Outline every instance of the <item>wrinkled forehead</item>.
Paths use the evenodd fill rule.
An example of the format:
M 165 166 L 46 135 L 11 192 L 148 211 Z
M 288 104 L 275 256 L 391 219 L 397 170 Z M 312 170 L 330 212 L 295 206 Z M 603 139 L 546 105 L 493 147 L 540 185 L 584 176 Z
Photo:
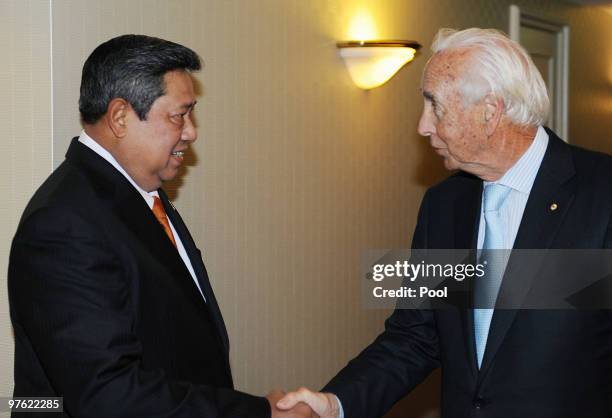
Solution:
M 459 82 L 466 79 L 470 73 L 473 51 L 466 48 L 438 52 L 430 58 L 425 67 L 422 79 L 422 89 L 436 87 L 454 87 Z

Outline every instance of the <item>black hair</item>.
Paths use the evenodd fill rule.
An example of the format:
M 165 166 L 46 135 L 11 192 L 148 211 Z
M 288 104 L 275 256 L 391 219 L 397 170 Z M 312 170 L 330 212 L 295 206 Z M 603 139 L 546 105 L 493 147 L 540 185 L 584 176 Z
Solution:
M 130 104 L 141 120 L 145 120 L 154 101 L 165 93 L 164 76 L 167 72 L 175 70 L 198 71 L 201 67 L 200 59 L 194 51 L 184 46 L 158 38 L 141 35 L 123 35 L 104 42 L 93 51 L 84 64 L 80 89 L 79 109 L 83 123 L 94 124 L 106 113 L 109 102 L 116 98 L 123 98 Z

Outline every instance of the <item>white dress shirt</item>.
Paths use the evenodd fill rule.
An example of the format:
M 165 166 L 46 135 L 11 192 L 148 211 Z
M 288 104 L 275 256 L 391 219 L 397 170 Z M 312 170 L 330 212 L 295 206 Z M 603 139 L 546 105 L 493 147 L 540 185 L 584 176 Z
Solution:
M 525 207 L 531 190 L 548 145 L 549 138 L 544 128 L 540 126 L 537 131 L 536 136 L 527 150 L 513 166 L 498 180 L 494 182 L 484 182 L 483 187 L 489 184 L 494 183 L 500 184 L 512 189 L 499 210 L 501 220 L 504 224 L 504 229 L 503 233 L 504 237 L 503 249 L 512 249 L 522 218 Z M 484 243 L 485 224 L 484 211 L 484 200 L 481 204 L 480 222 L 479 224 L 477 248 L 481 250 Z
M 107 150 L 83 131 L 82 131 L 78 140 L 108 162 L 124 176 L 141 195 L 151 210 L 152 210 L 154 203 L 154 196 L 159 197 L 157 190 L 151 192 L 147 192 L 137 185 L 134 181 Z M 206 299 L 200 286 L 192 265 L 181 240 L 174 227 L 170 219 L 168 219 L 169 224 L 173 234 L 179 254 L 201 294 L 206 302 Z

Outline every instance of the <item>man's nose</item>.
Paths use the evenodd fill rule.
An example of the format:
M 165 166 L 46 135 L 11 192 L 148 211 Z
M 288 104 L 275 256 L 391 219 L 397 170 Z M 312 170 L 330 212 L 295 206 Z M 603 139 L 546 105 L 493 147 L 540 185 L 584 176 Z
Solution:
M 417 129 L 418 133 L 422 136 L 428 137 L 435 133 L 435 126 L 432 121 L 431 115 L 429 115 L 426 109 L 424 109 L 420 118 Z
M 197 138 L 197 129 L 194 124 L 191 115 L 187 115 L 185 119 L 186 119 L 183 128 L 181 136 L 181 140 L 185 141 L 194 142 Z

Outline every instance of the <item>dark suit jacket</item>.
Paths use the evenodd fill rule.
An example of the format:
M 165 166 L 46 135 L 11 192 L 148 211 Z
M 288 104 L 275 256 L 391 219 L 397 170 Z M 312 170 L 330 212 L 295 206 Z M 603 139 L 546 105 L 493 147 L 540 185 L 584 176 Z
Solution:
M 396 402 L 438 367 L 442 368 L 442 417 L 447 418 L 600 418 L 612 416 L 612 319 L 608 311 L 569 311 L 496 310 L 493 317 L 482 366 L 478 371 L 475 352 L 472 310 L 459 308 L 440 310 L 396 310 L 386 321 L 384 332 L 356 358 L 349 363 L 324 389 L 337 394 L 341 400 L 347 417 L 380 417 Z M 574 249 L 610 248 L 612 244 L 612 157 L 569 146 L 549 131 L 550 141 L 530 194 L 515 242 L 515 248 L 531 249 L 542 248 Z M 464 173 L 458 173 L 427 191 L 422 203 L 413 240 L 413 248 L 476 248 L 482 189 L 482 180 Z M 503 281 L 500 293 L 501 298 L 509 284 Z M 557 202 L 558 210 L 550 211 L 550 204 Z
M 65 161 L 36 192 L 25 210 L 12 244 L 8 276 L 10 312 L 15 334 L 15 396 L 63 396 L 66 417 L 270 417 L 268 400 L 233 390 L 229 359 L 228 336 L 199 251 L 181 218 L 160 189 L 160 196 L 167 212 L 186 249 L 208 303 L 204 301 L 182 260 L 142 197 L 121 173 L 75 138 L 70 146 Z

